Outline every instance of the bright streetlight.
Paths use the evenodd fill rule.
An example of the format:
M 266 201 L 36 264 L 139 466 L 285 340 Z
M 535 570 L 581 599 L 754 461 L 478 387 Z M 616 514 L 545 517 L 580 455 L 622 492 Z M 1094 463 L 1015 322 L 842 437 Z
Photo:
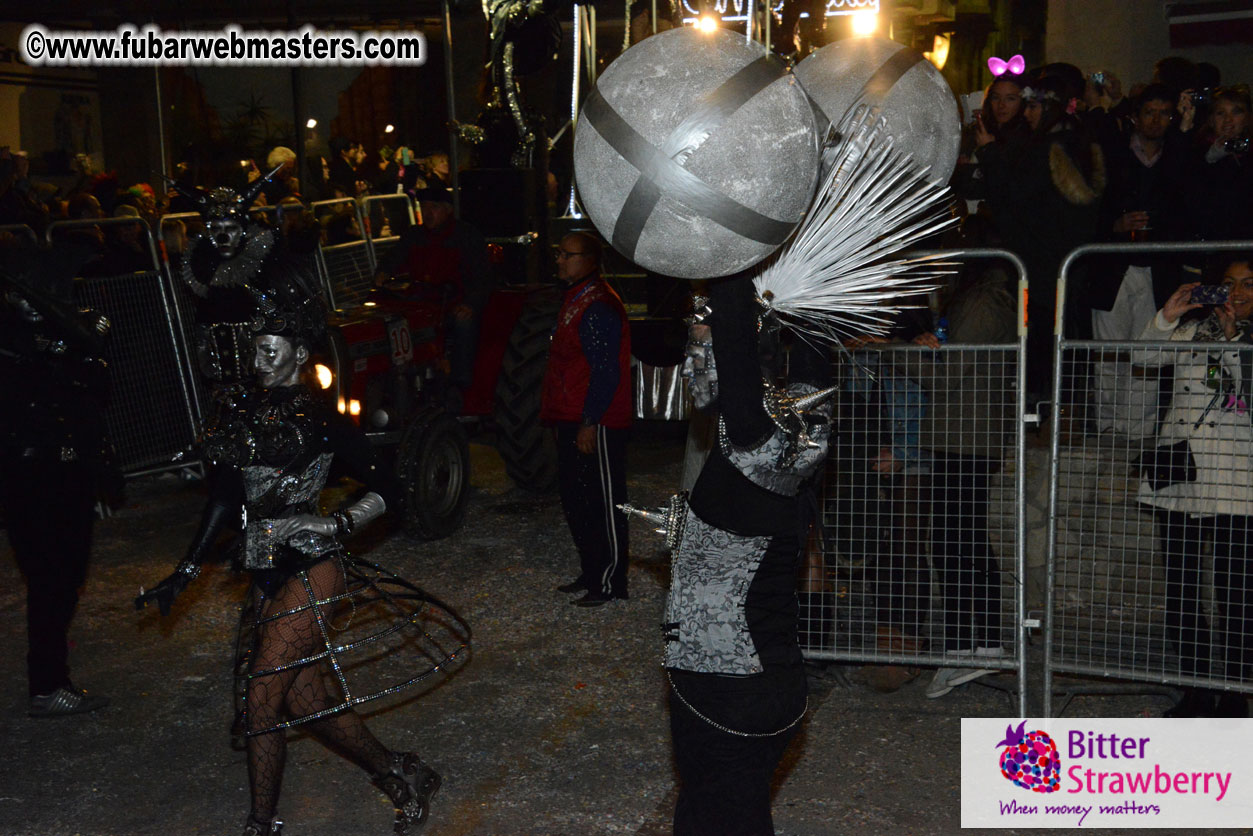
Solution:
M 853 34 L 860 37 L 864 37 L 872 35 L 877 29 L 878 25 L 878 13 L 871 11 L 858 11 L 852 15 L 852 20 L 851 22 Z

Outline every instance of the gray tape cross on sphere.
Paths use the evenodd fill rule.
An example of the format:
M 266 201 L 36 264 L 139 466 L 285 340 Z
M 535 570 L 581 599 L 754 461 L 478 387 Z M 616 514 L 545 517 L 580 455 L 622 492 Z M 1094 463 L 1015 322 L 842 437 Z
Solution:
M 584 105 L 583 116 L 615 151 L 639 171 L 639 176 L 623 206 L 614 227 L 612 245 L 623 255 L 633 258 L 645 224 L 655 208 L 663 192 L 724 227 L 742 236 L 765 244 L 778 245 L 784 242 L 796 224 L 770 218 L 716 191 L 683 166 L 689 158 L 725 120 L 767 86 L 785 75 L 786 69 L 778 59 L 768 55 L 752 61 L 703 98 L 699 106 L 675 128 L 659 148 L 637 132 L 606 100 L 597 87 L 593 89 Z
M 877 104 L 883 101 L 896 83 L 914 66 L 925 59 L 923 55 L 912 49 L 902 48 L 885 61 L 864 84 L 859 99 L 863 98 L 873 104 Z

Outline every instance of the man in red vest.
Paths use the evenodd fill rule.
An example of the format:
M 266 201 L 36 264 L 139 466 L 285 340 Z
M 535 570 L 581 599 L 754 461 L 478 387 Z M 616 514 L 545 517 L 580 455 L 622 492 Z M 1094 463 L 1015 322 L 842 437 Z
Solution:
M 600 276 L 601 244 L 591 233 L 574 232 L 562 238 L 557 255 L 557 277 L 568 285 L 553 336 L 542 394 L 541 420 L 555 426 L 561 503 L 582 563 L 578 578 L 557 588 L 564 593 L 585 592 L 574 604 L 585 607 L 599 606 L 615 598 L 627 599 L 628 534 L 626 517 L 616 506 L 627 501 L 625 465 L 626 439 L 631 417 L 630 334 L 624 305 Z

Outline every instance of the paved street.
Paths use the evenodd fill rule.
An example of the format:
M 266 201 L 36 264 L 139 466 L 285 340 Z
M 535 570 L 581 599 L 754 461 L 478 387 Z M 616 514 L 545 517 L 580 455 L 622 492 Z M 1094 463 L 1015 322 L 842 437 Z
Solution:
M 573 576 L 574 554 L 555 496 L 539 497 L 513 490 L 491 448 L 475 444 L 471 516 L 462 532 L 443 542 L 416 544 L 395 533 L 352 545 L 363 555 L 395 568 L 456 607 L 475 628 L 473 656 L 452 678 L 369 710 L 370 724 L 386 744 L 422 753 L 446 778 L 426 833 L 436 836 L 576 836 L 667 833 L 674 797 L 658 627 L 668 571 L 659 541 L 638 526 L 632 532 L 631 599 L 594 610 L 574 608 L 552 588 Z M 202 496 L 199 485 L 164 476 L 132 483 L 126 508 L 99 525 L 94 563 L 73 633 L 72 669 L 79 685 L 112 696 L 113 706 L 94 715 L 50 721 L 26 718 L 22 585 L 11 557 L 0 562 L 0 653 L 5 661 L 0 731 L 9 750 L 0 762 L 0 834 L 39 836 L 129 834 L 235 834 L 249 808 L 244 758 L 229 746 L 231 707 L 229 664 L 244 581 L 221 567 L 208 568 L 167 619 L 133 610 L 131 600 L 141 584 L 150 585 L 170 571 L 192 534 Z M 814 681 L 810 716 L 782 771 L 775 807 L 777 832 L 794 836 L 849 834 L 947 834 L 959 832 L 958 717 L 1002 716 L 1016 710 L 1003 691 L 980 685 L 964 686 L 940 701 L 924 699 L 925 675 L 889 696 L 870 691 L 857 668 L 834 667 Z M 281 810 L 287 836 L 390 833 L 390 806 L 356 768 L 302 737 L 292 744 Z M 644 428 L 632 448 L 630 493 L 638 504 L 660 504 L 679 482 L 682 439 Z M 1166 707 L 1165 697 L 1082 697 L 1069 714 L 1120 716 Z

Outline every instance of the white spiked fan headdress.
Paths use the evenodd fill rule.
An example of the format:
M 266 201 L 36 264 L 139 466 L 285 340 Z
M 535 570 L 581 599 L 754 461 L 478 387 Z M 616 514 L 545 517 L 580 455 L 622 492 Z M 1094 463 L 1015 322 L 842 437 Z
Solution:
M 952 223 L 949 188 L 928 182 L 925 170 L 895 148 L 881 118 L 864 105 L 850 112 L 835 129 L 838 140 L 824 149 L 824 181 L 805 220 L 775 258 L 753 280 L 761 302 L 800 333 L 831 340 L 856 334 L 885 333 L 903 298 L 933 289 L 939 277 L 950 271 L 939 255 L 904 259 L 899 255 Z

